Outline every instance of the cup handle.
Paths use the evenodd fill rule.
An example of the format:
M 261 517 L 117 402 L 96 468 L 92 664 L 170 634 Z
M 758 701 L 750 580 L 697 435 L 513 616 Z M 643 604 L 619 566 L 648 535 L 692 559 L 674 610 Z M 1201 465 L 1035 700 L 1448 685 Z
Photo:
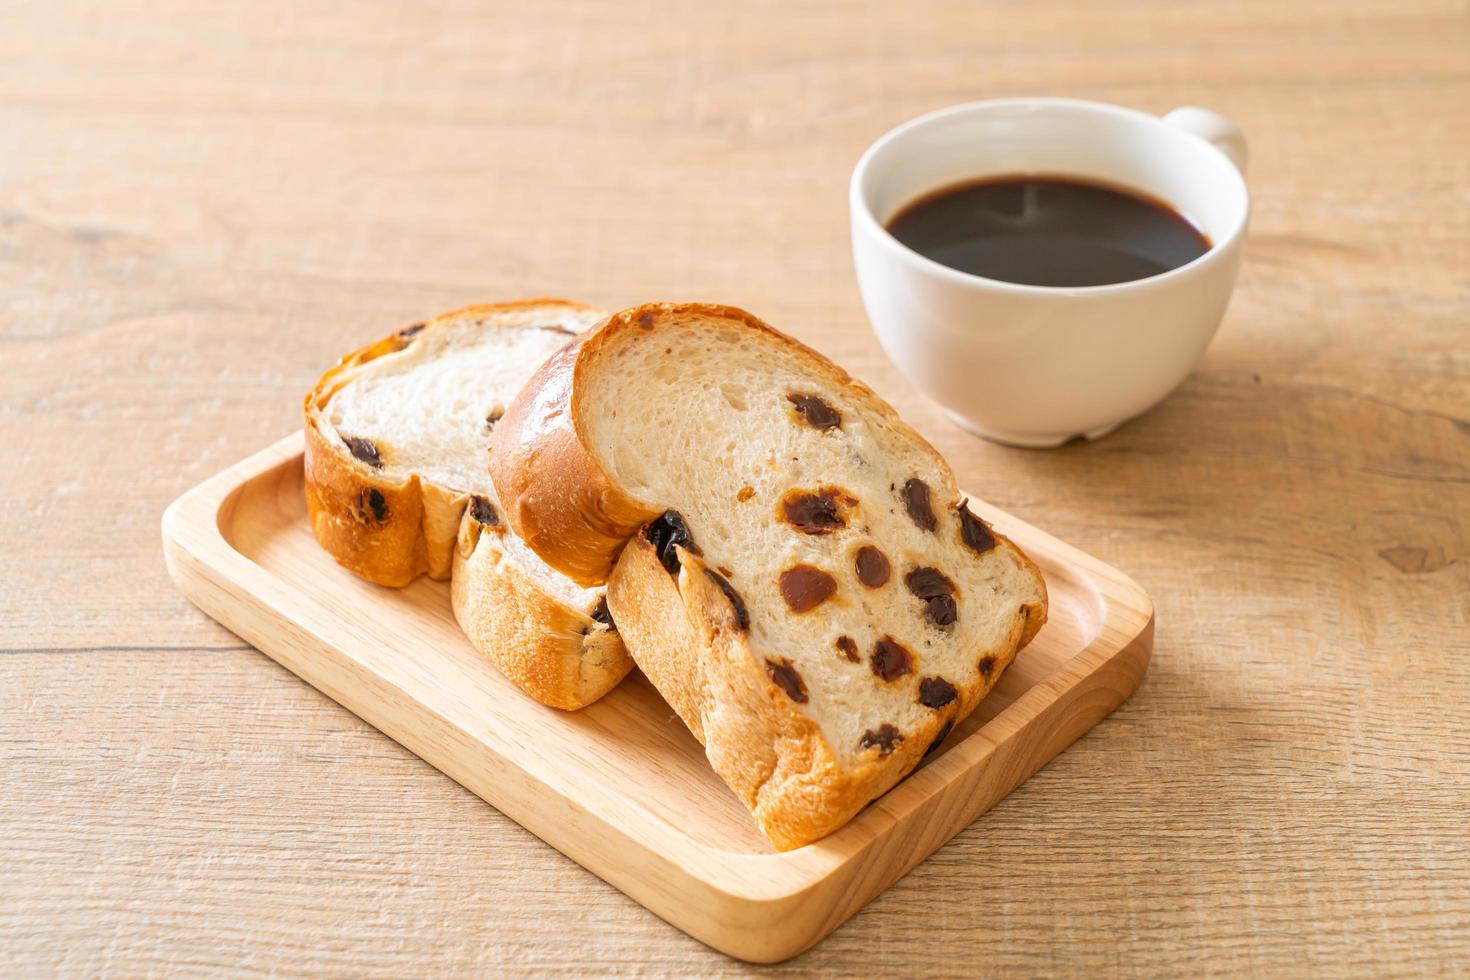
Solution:
M 1249 155 L 1248 145 L 1242 130 L 1228 118 L 1207 109 L 1191 106 L 1184 106 L 1172 110 L 1163 117 L 1163 122 L 1194 134 L 1209 142 L 1222 152 L 1243 175 L 1246 171 Z

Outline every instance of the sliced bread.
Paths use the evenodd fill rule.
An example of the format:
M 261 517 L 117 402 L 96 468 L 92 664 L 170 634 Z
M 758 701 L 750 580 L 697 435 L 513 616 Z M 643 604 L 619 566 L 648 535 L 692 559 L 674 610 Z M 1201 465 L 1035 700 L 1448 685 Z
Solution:
M 751 811 L 767 838 L 784 850 L 828 835 L 909 772 L 976 706 L 1047 618 L 1046 588 L 1037 566 L 967 505 L 946 462 L 877 395 L 826 359 L 741 310 L 721 306 L 652 304 L 617 313 L 550 359 L 512 403 L 495 434 L 490 471 L 512 528 L 552 567 L 588 586 L 607 581 L 611 613 L 639 667 L 704 745 L 711 764 Z
M 487 471 L 491 431 L 516 392 L 548 356 L 605 315 L 599 310 L 560 300 L 541 299 L 466 308 L 408 328 L 350 354 L 324 375 L 305 401 L 306 493 L 311 525 L 319 543 L 342 565 L 376 584 L 399 587 L 424 574 L 439 580 L 454 574 L 452 593 L 455 614 L 475 648 L 532 697 L 559 708 L 577 708 L 597 699 L 624 677 L 632 665 L 608 616 L 602 590 L 579 586 L 550 568 L 506 529 Z

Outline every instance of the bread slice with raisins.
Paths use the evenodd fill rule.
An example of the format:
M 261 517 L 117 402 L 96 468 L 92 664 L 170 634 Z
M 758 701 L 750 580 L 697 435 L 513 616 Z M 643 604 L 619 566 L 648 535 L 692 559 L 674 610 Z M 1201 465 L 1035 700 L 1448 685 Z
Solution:
M 305 401 L 305 476 L 309 519 L 318 542 L 341 564 L 374 583 L 401 588 L 424 573 L 437 580 L 452 576 L 454 614 L 476 649 L 533 698 L 557 708 L 578 708 L 601 697 L 631 670 L 631 661 L 610 621 L 602 590 L 579 586 L 550 568 L 506 529 L 487 469 L 491 431 L 511 398 L 547 357 L 606 314 L 592 308 L 560 300 L 542 299 L 471 307 L 413 325 L 345 357 L 322 377 Z
M 741 310 L 722 306 L 651 304 L 617 313 L 549 360 L 514 401 L 495 433 L 490 471 L 511 526 L 548 564 L 587 586 L 607 581 L 610 611 L 634 660 L 705 747 L 712 766 L 752 812 L 764 834 L 781 850 L 825 837 L 907 774 L 972 711 L 1047 618 L 1047 591 L 1038 567 L 967 505 L 946 462 L 875 393 L 820 355 Z

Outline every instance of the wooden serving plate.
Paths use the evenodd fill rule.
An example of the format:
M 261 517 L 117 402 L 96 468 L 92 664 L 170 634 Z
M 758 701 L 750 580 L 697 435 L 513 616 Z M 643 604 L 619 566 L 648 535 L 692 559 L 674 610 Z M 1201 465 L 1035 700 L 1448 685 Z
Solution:
M 701 746 L 638 673 L 598 703 L 576 713 L 549 709 L 529 699 L 474 653 L 453 622 L 447 584 L 422 580 L 400 591 L 373 586 L 338 567 L 313 539 L 305 513 L 300 432 L 214 476 L 175 501 L 163 516 L 163 540 L 170 574 L 190 599 L 225 626 L 588 869 L 692 936 L 735 957 L 776 962 L 812 946 L 1117 707 L 1138 686 L 1150 658 L 1153 618 L 1150 598 L 1122 573 L 991 507 L 976 507 L 1041 565 L 1050 591 L 1050 621 L 1002 677 L 995 691 L 925 764 L 833 836 L 794 851 L 778 853 L 762 838 L 745 809 L 707 765 Z

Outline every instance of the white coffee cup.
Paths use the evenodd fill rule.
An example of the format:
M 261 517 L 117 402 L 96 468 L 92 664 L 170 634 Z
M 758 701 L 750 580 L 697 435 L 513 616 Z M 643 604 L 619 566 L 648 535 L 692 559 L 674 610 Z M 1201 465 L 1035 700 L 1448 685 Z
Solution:
M 943 406 L 956 423 L 989 439 L 1022 446 L 1054 447 L 1080 434 L 1094 440 L 1156 404 L 1185 379 L 1206 349 L 1225 311 L 1236 278 L 1249 208 L 1245 183 L 1246 143 L 1238 127 L 1208 110 L 1182 107 L 1161 118 L 1127 108 L 1052 97 L 983 101 L 937 111 L 893 129 L 869 147 L 855 168 L 849 190 L 856 275 L 864 304 L 882 346 L 903 374 Z M 921 255 L 897 241 L 884 226 L 904 206 L 929 192 L 970 180 L 1011 175 L 1049 175 L 1090 179 L 1136 190 L 1170 205 L 1206 235 L 1212 247 L 1197 259 L 1160 275 L 1116 284 L 1069 288 L 1014 284 L 958 271 Z

